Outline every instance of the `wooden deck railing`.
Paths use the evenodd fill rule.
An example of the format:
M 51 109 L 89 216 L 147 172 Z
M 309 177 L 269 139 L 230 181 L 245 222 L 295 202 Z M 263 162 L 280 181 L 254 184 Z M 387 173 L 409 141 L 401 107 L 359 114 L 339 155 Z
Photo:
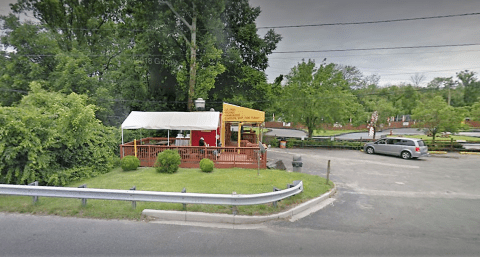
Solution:
M 159 153 L 167 149 L 177 150 L 181 157 L 181 163 L 180 167 L 187 168 L 199 168 L 199 162 L 204 158 L 211 159 L 215 164 L 215 168 L 231 168 L 235 167 L 244 168 L 257 168 L 259 164 L 261 169 L 266 169 L 267 153 L 260 154 L 260 159 L 258 162 L 258 153 L 260 149 L 257 147 L 209 147 L 187 146 L 176 146 L 154 145 L 137 145 L 137 156 L 141 163 L 141 166 L 148 167 L 153 167 L 155 163 L 158 153 Z M 130 155 L 135 155 L 134 149 L 134 145 L 130 144 L 120 145 L 120 152 L 121 158 Z

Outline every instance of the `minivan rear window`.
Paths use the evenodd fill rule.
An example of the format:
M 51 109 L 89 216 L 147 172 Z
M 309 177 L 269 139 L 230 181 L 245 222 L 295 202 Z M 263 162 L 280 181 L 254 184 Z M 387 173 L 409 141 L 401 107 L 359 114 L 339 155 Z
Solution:
M 415 146 L 415 145 L 414 141 L 410 140 L 403 140 L 403 138 L 401 141 L 401 145 L 410 146 Z
M 425 146 L 425 144 L 423 140 L 418 140 L 420 141 L 417 141 L 419 146 Z

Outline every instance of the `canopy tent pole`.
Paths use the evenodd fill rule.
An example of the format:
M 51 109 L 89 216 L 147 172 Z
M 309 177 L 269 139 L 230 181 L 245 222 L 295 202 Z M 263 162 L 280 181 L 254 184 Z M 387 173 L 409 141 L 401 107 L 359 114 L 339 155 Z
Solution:
M 263 142 L 263 128 L 262 124 L 263 125 L 262 123 L 258 123 L 258 137 L 259 143 Z
M 239 148 L 241 144 L 240 145 L 241 137 L 241 128 L 243 124 L 242 122 L 239 122 L 238 125 L 237 142 L 238 140 L 237 144 Z
M 123 126 L 122 128 L 122 153 L 120 154 L 122 154 L 121 158 L 123 158 L 125 155 L 125 150 L 123 146 L 124 145 L 124 141 Z
M 170 130 L 167 130 L 167 143 L 168 141 L 167 145 L 170 146 L 169 135 Z

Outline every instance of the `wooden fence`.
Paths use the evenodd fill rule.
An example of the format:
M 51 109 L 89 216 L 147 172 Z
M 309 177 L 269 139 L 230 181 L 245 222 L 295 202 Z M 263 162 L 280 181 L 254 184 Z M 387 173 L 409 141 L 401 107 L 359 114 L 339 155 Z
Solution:
M 142 144 L 136 146 L 137 150 L 137 156 L 141 163 L 141 166 L 148 167 L 153 167 L 155 163 L 158 154 L 163 151 L 168 149 L 177 150 L 181 157 L 181 163 L 180 167 L 185 168 L 199 168 L 199 162 L 204 158 L 208 158 L 214 162 L 216 168 L 231 168 L 235 167 L 242 168 L 255 168 L 259 167 L 266 170 L 267 153 L 259 154 L 260 147 L 209 147 L 187 146 L 146 145 L 140 145 Z M 126 144 L 120 146 L 120 152 L 121 158 L 130 155 L 135 155 L 134 145 L 130 143 Z

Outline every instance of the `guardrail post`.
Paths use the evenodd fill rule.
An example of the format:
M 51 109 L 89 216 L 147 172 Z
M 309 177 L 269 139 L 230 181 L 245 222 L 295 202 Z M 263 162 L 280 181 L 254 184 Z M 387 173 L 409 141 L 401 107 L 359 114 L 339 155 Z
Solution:
M 87 202 L 87 199 L 86 198 L 82 198 L 82 206 L 86 206 Z M 87 188 L 87 186 L 88 185 L 84 184 L 78 187 L 79 188 Z
M 38 200 L 38 196 L 34 196 L 32 197 L 33 199 L 33 204 L 37 204 L 36 203 Z M 38 186 L 38 181 L 34 181 L 36 182 L 33 182 L 27 185 L 32 186 Z
M 329 182 L 330 168 L 330 160 L 328 160 L 327 171 L 327 175 L 326 182 L 327 186 Z
M 273 188 L 273 192 L 280 191 L 281 191 L 281 189 L 274 187 Z M 273 207 L 276 208 L 277 208 L 277 205 L 278 201 L 274 201 L 273 203 Z
M 183 208 L 184 212 L 186 209 L 186 205 L 187 204 L 183 203 Z M 182 193 L 186 193 L 186 188 L 184 187 L 181 192 Z
M 135 209 L 136 209 L 136 201 L 132 201 L 132 208 Z M 129 190 L 136 190 L 136 186 L 134 186 Z
M 238 210 L 237 206 L 233 205 L 232 208 L 232 213 L 233 215 L 237 215 L 238 211 Z M 236 195 L 236 194 L 235 190 L 233 193 L 232 191 L 232 195 Z

